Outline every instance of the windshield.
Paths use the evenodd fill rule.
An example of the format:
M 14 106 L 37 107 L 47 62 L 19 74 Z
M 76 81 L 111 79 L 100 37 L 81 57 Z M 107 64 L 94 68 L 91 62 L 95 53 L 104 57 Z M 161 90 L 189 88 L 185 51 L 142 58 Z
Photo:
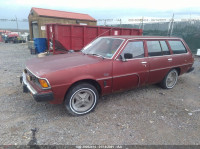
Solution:
M 123 39 L 111 38 L 105 38 L 101 37 L 99 38 L 98 38 L 94 41 L 86 46 L 82 51 L 83 53 L 88 54 L 100 56 L 106 58 L 112 58 L 112 57 L 123 41 Z

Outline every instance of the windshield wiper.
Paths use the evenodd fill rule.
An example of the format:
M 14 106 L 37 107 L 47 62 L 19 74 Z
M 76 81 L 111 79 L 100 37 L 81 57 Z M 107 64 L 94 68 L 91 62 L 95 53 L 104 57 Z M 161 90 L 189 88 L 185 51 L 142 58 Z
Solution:
M 94 54 L 89 54 L 92 55 L 103 58 L 103 59 L 105 58 L 101 55 L 93 53 Z
M 87 53 L 84 53 L 81 49 L 81 52 L 85 55 Z

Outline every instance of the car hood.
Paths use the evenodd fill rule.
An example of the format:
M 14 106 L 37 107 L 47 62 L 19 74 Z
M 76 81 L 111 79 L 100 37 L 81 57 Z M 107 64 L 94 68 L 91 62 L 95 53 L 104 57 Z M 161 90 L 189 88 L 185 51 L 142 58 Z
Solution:
M 70 53 L 57 55 L 53 55 L 40 58 L 34 58 L 26 62 L 26 68 L 32 72 L 34 74 L 40 77 L 48 73 L 55 72 L 55 71 L 67 69 L 77 67 L 86 65 L 91 64 L 97 63 L 103 59 L 98 57 L 88 55 L 84 55 L 84 54 L 80 52 L 76 52 L 74 53 Z

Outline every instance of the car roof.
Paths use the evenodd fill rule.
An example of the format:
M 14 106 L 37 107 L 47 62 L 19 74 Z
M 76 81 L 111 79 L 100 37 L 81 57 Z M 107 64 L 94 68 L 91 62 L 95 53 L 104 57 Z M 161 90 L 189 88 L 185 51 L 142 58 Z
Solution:
M 177 39 L 182 40 L 182 38 L 176 37 L 162 36 L 130 36 L 132 35 L 129 36 L 125 35 L 127 36 L 120 35 L 122 36 L 104 36 L 102 37 L 115 38 L 130 39 Z

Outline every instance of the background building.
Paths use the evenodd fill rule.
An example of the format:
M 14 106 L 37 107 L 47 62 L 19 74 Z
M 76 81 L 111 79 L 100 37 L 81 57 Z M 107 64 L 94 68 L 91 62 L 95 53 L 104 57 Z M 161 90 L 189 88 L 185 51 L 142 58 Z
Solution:
M 74 24 L 91 25 L 95 25 L 97 24 L 97 20 L 90 16 L 91 15 L 85 14 L 77 13 L 61 11 L 46 9 L 39 8 L 35 8 L 33 7 L 30 12 L 29 16 L 28 17 L 29 21 L 29 25 L 30 39 L 37 38 L 46 38 L 46 35 L 45 24 L 50 23 L 55 23 L 70 24 Z

